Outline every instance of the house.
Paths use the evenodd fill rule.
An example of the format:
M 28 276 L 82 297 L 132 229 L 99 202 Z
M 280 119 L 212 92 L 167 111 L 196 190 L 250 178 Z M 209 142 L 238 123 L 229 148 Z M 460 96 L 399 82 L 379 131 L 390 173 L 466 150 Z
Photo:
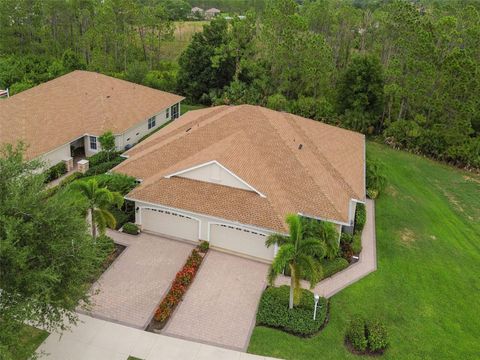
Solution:
M 127 159 L 112 171 L 133 176 L 142 183 L 125 197 L 135 202 L 136 220 L 143 230 L 189 241 L 207 240 L 213 248 L 268 262 L 273 259 L 276 248 L 266 248 L 264 244 L 267 235 L 274 233 L 289 233 L 284 217 L 291 212 L 311 218 L 333 222 L 339 228 L 353 226 L 356 203 L 365 201 L 365 138 L 361 134 L 297 116 L 250 105 L 220 106 L 191 111 L 125 153 Z
M 123 150 L 135 144 L 143 136 L 166 122 L 179 116 L 181 102 L 183 97 L 96 73 L 85 71 L 74 71 L 70 73 L 0 101 L 0 144 L 23 142 L 27 144 L 26 158 L 31 159 L 42 159 L 48 167 L 67 160 L 75 155 L 77 159 L 97 153 L 100 149 L 98 137 L 107 131 L 113 131 L 117 150 Z
M 215 8 L 211 8 L 205 11 L 205 18 L 207 19 L 211 19 L 215 17 L 221 13 L 221 11 L 219 9 Z
M 204 15 L 204 10 L 202 8 L 198 7 L 193 7 L 191 10 L 191 16 L 194 17 L 203 17 Z

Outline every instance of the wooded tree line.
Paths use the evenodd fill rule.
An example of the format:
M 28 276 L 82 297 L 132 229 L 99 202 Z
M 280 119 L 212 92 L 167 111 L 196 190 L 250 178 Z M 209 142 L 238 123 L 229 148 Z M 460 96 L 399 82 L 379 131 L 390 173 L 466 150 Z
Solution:
M 241 6 L 264 9 L 247 13 L 247 19 L 228 21 L 217 19 L 197 34 L 178 61 L 166 61 L 162 58 L 164 42 L 172 39 L 176 11 L 173 4 L 181 5 L 182 1 L 160 0 L 0 0 L 0 88 L 8 87 L 15 93 L 75 69 L 86 69 L 100 72 L 167 91 L 175 91 L 185 95 L 190 103 L 219 104 L 251 103 L 288 111 L 379 137 L 392 146 L 404 148 L 461 166 L 480 168 L 480 3 L 472 0 L 455 0 L 444 2 L 431 0 L 412 2 L 401 0 L 302 0 L 281 0 L 241 1 Z M 216 6 L 206 0 L 204 6 Z
M 193 102 L 221 104 L 253 103 L 331 123 L 382 138 L 392 146 L 404 148 L 461 166 L 480 168 L 480 20 L 478 3 L 463 1 L 413 3 L 405 1 L 365 2 L 360 5 L 339 0 L 305 1 L 300 5 L 292 0 L 270 0 L 261 16 L 250 15 L 245 21 L 237 20 L 230 24 L 218 19 L 194 36 L 190 46 L 181 57 L 177 88 Z

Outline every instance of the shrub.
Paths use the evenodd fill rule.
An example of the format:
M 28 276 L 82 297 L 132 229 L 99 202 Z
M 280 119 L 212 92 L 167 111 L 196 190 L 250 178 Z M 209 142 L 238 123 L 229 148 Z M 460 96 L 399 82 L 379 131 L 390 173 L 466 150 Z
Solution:
M 382 353 L 388 347 L 388 336 L 386 328 L 382 323 L 377 320 L 365 321 L 365 319 L 359 317 L 350 321 L 345 336 L 346 343 L 350 345 L 354 350 L 363 354 L 375 354 Z
M 79 179 L 83 177 L 83 174 L 79 172 L 75 172 L 70 175 L 66 176 L 65 178 L 60 181 L 59 186 L 62 187 L 67 185 L 78 179 Z
M 345 336 L 347 342 L 351 344 L 351 345 L 356 351 L 365 352 L 367 348 L 368 343 L 367 341 L 365 327 L 365 323 L 364 319 L 360 318 L 355 319 L 351 320 L 348 326 L 347 331 Z
M 364 204 L 360 203 L 358 203 L 356 207 L 355 218 L 355 224 L 354 229 L 355 233 L 360 233 L 362 232 L 366 222 L 366 209 Z
M 388 345 L 388 336 L 387 331 L 385 326 L 377 320 L 373 320 L 366 324 L 366 333 L 368 344 L 368 348 L 370 352 L 383 352 Z
M 125 233 L 133 235 L 138 235 L 139 231 L 138 225 L 131 223 L 128 222 L 124 224 L 122 229 Z
M 50 182 L 58 178 L 67 173 L 67 168 L 66 164 L 62 161 L 51 167 L 45 171 L 45 182 L 49 183 Z
M 341 249 L 340 253 L 342 258 L 343 258 L 349 262 L 351 262 L 352 258 L 353 254 L 354 255 L 351 244 L 350 244 L 346 242 L 341 242 Z
M 103 187 L 107 187 L 110 191 L 119 193 L 125 195 L 133 189 L 137 184 L 135 178 L 122 174 L 111 173 L 100 177 L 97 179 L 99 186 Z
M 113 153 L 105 151 L 102 150 L 88 158 L 89 163 L 90 167 L 93 167 L 112 160 L 120 155 L 120 152 L 113 152 Z
M 209 247 L 209 242 L 207 241 L 202 241 L 198 246 L 199 250 L 204 253 L 206 253 L 208 251 Z
M 368 159 L 367 158 L 366 167 L 366 182 L 367 194 L 369 198 L 374 199 L 381 193 L 385 187 L 386 183 L 386 179 L 383 173 L 383 166 L 381 163 Z
M 115 229 L 117 230 L 119 229 L 125 224 L 131 220 L 132 216 L 133 215 L 122 210 L 115 206 L 109 208 L 110 213 L 114 216 L 116 221 L 116 225 Z
M 348 267 L 349 266 L 349 262 L 345 259 L 343 257 L 339 257 L 332 260 L 326 259 L 325 258 L 322 262 L 323 272 L 323 277 L 321 278 L 326 278 L 331 276 L 340 271 Z
M 344 242 L 350 244 L 353 242 L 353 235 L 348 233 L 341 233 L 340 243 Z
M 95 166 L 90 167 L 85 174 L 85 176 L 91 176 L 100 174 L 105 173 L 113 168 L 119 164 L 123 161 L 125 159 L 119 156 L 118 156 L 113 159 L 113 160 L 106 162 L 101 163 Z
M 358 254 L 360 253 L 362 249 L 361 237 L 362 236 L 358 233 L 353 236 L 353 241 L 351 245 L 352 251 L 355 253 L 353 254 Z
M 256 320 L 257 324 L 280 329 L 286 332 L 302 336 L 310 336 L 320 331 L 326 321 L 328 301 L 324 298 L 320 298 L 317 309 L 317 315 L 316 320 L 313 320 L 314 302 L 314 298 L 313 293 L 301 288 L 300 303 L 292 309 L 288 309 L 289 297 L 289 286 L 281 286 L 279 287 L 268 287 L 262 295 L 259 306 Z

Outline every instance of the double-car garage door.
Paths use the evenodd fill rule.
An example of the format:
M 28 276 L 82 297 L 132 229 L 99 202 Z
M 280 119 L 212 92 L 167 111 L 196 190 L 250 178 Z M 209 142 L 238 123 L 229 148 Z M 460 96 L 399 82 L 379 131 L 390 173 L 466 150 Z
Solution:
M 202 220 L 193 218 L 187 215 L 181 213 L 160 209 L 143 208 L 141 212 L 141 221 L 143 230 L 178 238 L 193 241 L 198 241 L 199 237 L 200 226 L 209 227 L 208 234 L 208 239 L 212 247 L 264 260 L 272 260 L 274 256 L 274 252 L 273 247 L 267 248 L 265 246 L 266 235 L 246 228 L 237 226 L 210 222 L 205 220 L 200 224 Z

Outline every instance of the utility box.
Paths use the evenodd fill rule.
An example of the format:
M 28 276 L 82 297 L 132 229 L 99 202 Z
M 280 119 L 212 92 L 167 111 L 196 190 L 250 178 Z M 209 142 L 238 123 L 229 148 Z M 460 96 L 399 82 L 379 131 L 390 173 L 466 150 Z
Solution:
M 78 168 L 78 172 L 82 173 L 83 174 L 87 172 L 89 168 L 89 161 L 87 160 L 81 160 L 77 162 Z

